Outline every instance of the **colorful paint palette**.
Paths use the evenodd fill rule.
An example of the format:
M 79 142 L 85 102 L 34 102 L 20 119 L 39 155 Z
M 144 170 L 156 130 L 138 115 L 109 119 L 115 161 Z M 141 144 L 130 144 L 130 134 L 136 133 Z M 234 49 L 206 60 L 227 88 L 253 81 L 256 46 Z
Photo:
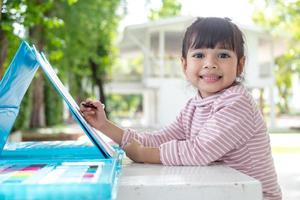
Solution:
M 0 166 L 0 183 L 3 184 L 65 184 L 88 183 L 96 183 L 99 179 L 102 170 L 103 162 L 65 162 L 58 164 L 22 164 L 4 165 Z
M 7 165 L 1 166 L 0 171 L 0 182 L 3 183 L 20 183 L 26 180 L 31 177 L 47 165 L 45 164 L 35 164 L 25 165 L 22 164 L 18 165 Z

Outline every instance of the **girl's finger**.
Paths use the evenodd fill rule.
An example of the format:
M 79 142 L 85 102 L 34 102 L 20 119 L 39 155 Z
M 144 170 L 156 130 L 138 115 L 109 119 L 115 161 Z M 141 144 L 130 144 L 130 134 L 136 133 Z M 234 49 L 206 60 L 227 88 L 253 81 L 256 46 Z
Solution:
M 106 106 L 99 101 L 95 101 L 94 103 L 93 101 L 93 105 L 95 105 L 98 109 L 103 108 L 104 110 L 105 107 Z
M 83 113 L 86 115 L 95 115 L 95 111 L 91 110 L 88 110 Z

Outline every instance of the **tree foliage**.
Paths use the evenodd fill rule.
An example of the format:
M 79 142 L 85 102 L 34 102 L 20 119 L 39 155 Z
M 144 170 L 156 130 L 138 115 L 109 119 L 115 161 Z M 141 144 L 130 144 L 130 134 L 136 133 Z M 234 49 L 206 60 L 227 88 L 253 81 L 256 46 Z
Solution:
M 86 95 L 83 87 L 91 86 L 90 91 L 94 91 L 94 87 L 99 88 L 100 100 L 105 104 L 105 96 L 103 86 L 103 82 L 109 71 L 113 63 L 116 51 L 116 49 L 113 44 L 117 31 L 118 23 L 121 17 L 116 13 L 120 3 L 120 0 L 113 0 L 109 1 L 103 0 L 87 0 L 83 1 L 78 1 L 74 6 L 65 8 L 65 12 L 62 15 L 66 26 L 62 29 L 62 34 L 69 31 L 69 34 L 66 34 L 64 39 L 65 43 L 64 53 L 65 55 L 62 62 L 64 69 L 70 72 L 69 68 L 72 67 L 72 71 L 68 75 L 68 79 L 72 82 L 73 79 L 80 80 L 84 79 L 91 80 L 89 85 L 82 85 L 82 81 L 78 82 L 78 81 L 71 83 L 73 89 L 72 93 L 77 93 L 78 101 L 86 97 Z
M 149 17 L 150 20 L 156 20 L 160 18 L 170 17 L 172 16 L 176 16 L 180 15 L 181 9 L 181 4 L 176 0 L 162 0 L 162 6 L 158 9 L 151 9 Z
M 0 78 L 2 78 L 3 74 L 8 63 L 12 58 L 13 54 L 16 50 L 18 46 L 20 40 L 18 36 L 16 36 L 14 28 L 14 23 L 21 23 L 22 21 L 22 15 L 23 9 L 20 5 L 20 1 L 15 0 L 15 1 L 4 0 L 4 1 L 1 0 L 0 7 Z
M 275 72 L 276 84 L 279 92 L 280 100 L 278 105 L 281 113 L 288 113 L 289 109 L 288 102 L 292 94 L 291 92 L 292 84 L 292 75 L 296 73 L 300 75 L 300 18 L 300 0 L 291 1 L 279 0 L 265 0 L 264 5 L 257 10 L 253 17 L 254 21 L 259 24 L 263 26 L 267 31 L 269 31 L 275 35 L 283 36 L 289 38 L 289 42 L 287 50 L 285 54 L 277 58 L 276 59 L 276 67 Z M 257 5 L 263 3 L 258 0 L 251 0 L 251 2 Z
M 92 86 L 102 84 L 103 80 L 107 73 L 113 61 L 115 49 L 113 43 L 115 37 L 120 16 L 116 13 L 119 5 L 122 0 L 83 0 L 85 1 L 71 0 L 4 0 L 0 5 L 0 17 L 1 21 L 0 28 L 0 54 L 1 58 L 0 67 L 0 77 L 4 71 L 4 66 L 8 66 L 9 62 L 14 54 L 21 39 L 25 39 L 31 43 L 36 45 L 39 50 L 44 51 L 56 70 L 59 76 L 69 87 L 74 97 L 86 97 L 87 85 L 84 85 L 84 80 L 90 80 Z M 19 117 L 16 126 L 24 128 L 28 127 L 28 117 L 31 118 L 31 122 L 32 127 L 44 126 L 43 120 L 46 126 L 61 123 L 63 110 L 61 99 L 49 86 L 39 71 L 35 77 L 33 82 L 22 103 Z M 24 34 L 17 34 L 16 29 L 23 30 Z M 37 123 L 32 123 L 35 119 Z M 103 89 L 100 89 L 104 95 Z

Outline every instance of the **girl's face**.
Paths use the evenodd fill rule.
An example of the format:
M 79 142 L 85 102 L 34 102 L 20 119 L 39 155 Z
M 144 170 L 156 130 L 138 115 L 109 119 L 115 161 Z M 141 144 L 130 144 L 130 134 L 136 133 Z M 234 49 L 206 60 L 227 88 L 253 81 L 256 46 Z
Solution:
M 235 81 L 237 76 L 240 75 L 243 70 L 244 64 L 244 57 L 238 62 L 237 56 L 235 52 L 227 49 L 222 49 L 217 47 L 213 49 L 207 48 L 193 49 L 189 49 L 186 59 L 182 58 L 183 70 L 187 79 L 187 80 L 191 82 L 193 86 L 197 88 L 203 98 L 210 96 L 232 85 Z

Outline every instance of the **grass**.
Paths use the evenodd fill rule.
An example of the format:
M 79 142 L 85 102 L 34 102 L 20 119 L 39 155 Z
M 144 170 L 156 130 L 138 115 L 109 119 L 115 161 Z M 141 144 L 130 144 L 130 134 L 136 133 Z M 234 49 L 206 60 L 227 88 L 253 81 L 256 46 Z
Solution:
M 300 146 L 298 147 L 272 147 L 272 152 L 275 153 L 300 153 Z
M 297 128 L 276 128 L 272 129 L 269 129 L 269 133 L 274 134 L 279 134 L 277 133 L 283 134 L 281 133 L 285 134 L 283 133 L 292 134 L 300 134 L 300 130 Z

